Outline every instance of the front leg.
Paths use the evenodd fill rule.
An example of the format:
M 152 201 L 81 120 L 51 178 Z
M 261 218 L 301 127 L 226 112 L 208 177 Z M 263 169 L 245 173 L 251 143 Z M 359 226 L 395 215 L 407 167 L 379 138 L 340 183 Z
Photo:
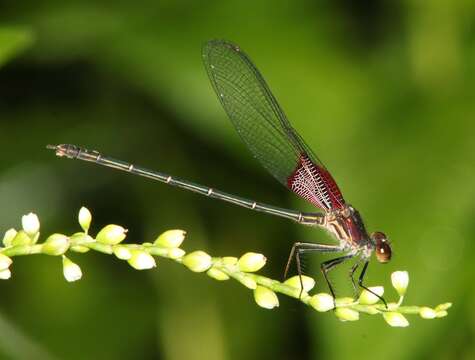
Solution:
M 369 292 L 379 298 L 384 304 L 386 308 L 387 310 L 388 308 L 388 306 L 384 298 L 371 290 L 364 285 L 363 284 L 364 275 L 365 275 L 369 262 L 370 261 L 365 261 L 365 263 L 359 277 L 358 281 L 358 285 L 363 289 Z M 352 276 L 352 280 L 353 282 L 353 278 Z
M 343 262 L 354 257 L 356 255 L 354 254 L 349 254 L 344 256 L 326 261 L 321 264 L 321 270 L 327 283 L 329 289 L 333 298 L 334 304 L 335 309 L 336 307 L 336 298 L 335 293 L 333 289 L 333 287 L 328 277 L 328 272 Z
M 351 283 L 353 286 L 353 296 L 355 300 L 358 299 L 358 298 L 360 294 L 359 287 L 357 286 L 361 286 L 359 280 L 358 281 L 358 285 L 356 285 L 355 277 L 354 276 L 356 271 L 363 261 L 364 260 L 360 258 L 355 264 L 351 267 L 349 277 L 350 275 Z

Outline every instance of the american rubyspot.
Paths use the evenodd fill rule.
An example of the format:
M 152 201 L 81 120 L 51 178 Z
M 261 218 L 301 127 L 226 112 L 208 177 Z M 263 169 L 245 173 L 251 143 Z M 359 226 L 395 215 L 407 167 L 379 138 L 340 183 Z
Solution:
M 363 281 L 373 250 L 379 263 L 387 263 L 391 258 L 391 248 L 385 233 L 375 232 L 368 234 L 358 211 L 345 201 L 336 183 L 326 168 L 290 124 L 262 76 L 248 56 L 237 46 L 226 41 L 214 40 L 205 44 L 202 54 L 205 67 L 213 87 L 221 103 L 243 141 L 265 168 L 280 182 L 289 189 L 323 211 L 323 213 L 304 213 L 272 206 L 246 199 L 159 172 L 150 170 L 125 162 L 104 156 L 97 152 L 85 149 L 72 144 L 50 145 L 46 146 L 56 151 L 57 156 L 88 161 L 143 176 L 254 210 L 290 219 L 302 224 L 324 228 L 337 240 L 338 245 L 332 245 L 298 242 L 293 244 L 285 270 L 285 278 L 292 262 L 295 258 L 298 275 L 302 278 L 300 255 L 307 252 L 342 253 L 342 256 L 321 263 L 321 269 L 330 291 L 335 299 L 333 287 L 328 277 L 328 272 L 339 264 L 354 257 L 358 258 L 349 272 L 355 295 L 359 294 L 354 278 L 357 268 L 363 264 L 358 280 L 358 285 L 377 296 L 386 304 L 384 299 L 367 288 Z

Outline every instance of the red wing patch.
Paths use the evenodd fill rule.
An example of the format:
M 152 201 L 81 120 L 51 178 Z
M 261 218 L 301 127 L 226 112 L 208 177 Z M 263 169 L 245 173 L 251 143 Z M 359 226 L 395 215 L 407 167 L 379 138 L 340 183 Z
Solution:
M 305 199 L 314 205 L 326 211 L 342 208 L 345 202 L 341 193 L 336 183 L 330 174 L 325 168 L 314 163 L 310 160 L 306 154 L 301 154 L 299 158 L 299 162 L 297 167 L 287 180 L 287 184 L 288 188 L 301 197 Z

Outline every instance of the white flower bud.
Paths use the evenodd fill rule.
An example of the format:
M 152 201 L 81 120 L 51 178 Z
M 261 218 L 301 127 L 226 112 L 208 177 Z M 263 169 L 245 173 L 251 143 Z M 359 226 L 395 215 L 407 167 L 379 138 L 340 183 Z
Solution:
M 408 272 L 406 271 L 396 271 L 391 274 L 391 279 L 393 287 L 395 288 L 400 296 L 404 296 L 406 292 L 408 286 L 409 280 Z
M 7 247 L 12 246 L 12 242 L 16 235 L 17 235 L 17 232 L 13 227 L 5 232 L 3 239 L 3 243 L 5 247 Z
M 381 312 L 375 307 L 368 307 L 365 309 L 365 313 L 369 314 L 370 315 L 380 314 L 379 313 Z
M 89 235 L 83 232 L 77 232 L 70 236 L 69 238 L 72 245 L 84 245 L 88 243 L 95 243 L 96 241 Z
M 92 216 L 89 210 L 85 207 L 81 207 L 81 208 L 78 215 L 78 221 L 82 229 L 87 233 L 90 227 Z
M 7 280 L 11 278 L 11 273 L 10 269 L 6 268 L 8 269 L 1 270 L 0 273 L 0 279 L 3 280 Z
M 207 270 L 211 267 L 212 263 L 212 258 L 206 253 L 202 251 L 195 251 L 183 257 L 183 264 L 188 267 L 191 271 L 196 272 L 203 272 Z
M 424 319 L 433 319 L 437 317 L 437 313 L 434 309 L 427 307 L 422 307 L 419 312 L 419 315 Z
M 261 307 L 268 309 L 272 309 L 279 306 L 279 301 L 277 296 L 275 292 L 266 287 L 262 286 L 257 286 L 255 290 L 254 291 L 254 298 L 257 304 Z
M 40 228 L 40 223 L 38 218 L 36 214 L 32 213 L 29 213 L 29 214 L 22 216 L 22 227 L 25 232 L 31 237 L 32 237 L 38 233 Z
M 82 245 L 74 245 L 70 247 L 70 250 L 76 252 L 81 253 L 85 253 L 91 250 L 87 247 Z
M 438 311 L 444 311 L 449 309 L 452 305 L 452 303 L 448 302 L 446 303 L 440 304 L 436 306 L 435 310 Z
M 340 307 L 335 310 L 335 314 L 340 320 L 345 321 L 355 321 L 359 320 L 359 312 L 355 310 L 348 308 L 344 307 Z
M 257 284 L 255 280 L 248 276 L 245 276 L 238 278 L 238 281 L 245 286 L 250 289 L 253 290 L 257 288 Z
M 69 239 L 66 235 L 56 233 L 48 237 L 42 246 L 42 253 L 49 255 L 56 256 L 64 254 L 68 250 L 70 243 Z
M 212 267 L 207 271 L 207 275 L 216 280 L 221 281 L 228 280 L 229 278 L 229 276 L 227 274 L 220 270 L 213 267 Z
M 122 260 L 129 260 L 132 256 L 132 254 L 129 248 L 125 246 L 121 245 L 117 245 L 113 246 L 113 252 L 117 258 L 121 259 Z
M 378 295 L 382 297 L 384 293 L 384 287 L 380 286 L 377 286 L 373 287 L 369 287 L 369 291 L 370 289 L 373 293 L 369 292 L 365 288 L 362 292 L 359 298 L 359 303 L 365 305 L 371 305 L 376 303 L 381 299 L 377 297 L 377 296 L 373 294 L 374 293 Z
M 127 229 L 125 229 L 121 226 L 112 224 L 109 224 L 100 230 L 96 237 L 96 240 L 101 243 L 106 244 L 113 245 L 117 244 L 121 242 L 125 239 L 126 235 Z
M 409 322 L 408 321 L 401 313 L 395 312 L 383 312 L 383 317 L 388 324 L 393 327 L 405 327 L 409 326 Z
M 186 253 L 183 249 L 179 248 L 170 248 L 167 254 L 169 258 L 174 259 L 178 259 L 183 257 Z
M 8 269 L 12 263 L 13 261 L 10 257 L 4 254 L 0 253 L 0 271 L 3 270 Z
M 306 292 L 310 291 L 315 285 L 315 280 L 312 278 L 308 276 L 302 275 L 301 278 L 303 286 L 303 291 Z M 284 284 L 291 286 L 299 290 L 300 292 L 301 288 L 301 285 L 300 278 L 298 275 L 290 278 L 285 281 Z
M 245 272 L 255 272 L 259 270 L 265 265 L 266 261 L 266 259 L 264 255 L 258 253 L 248 252 L 239 258 L 238 263 L 238 264 L 240 271 Z
M 334 298 L 330 295 L 326 293 L 320 293 L 315 295 L 310 298 L 309 303 L 314 309 L 320 312 L 325 312 L 330 310 L 334 308 L 335 307 L 334 302 Z
M 445 310 L 440 310 L 442 311 L 437 311 L 436 313 L 436 317 L 439 318 L 440 318 L 444 317 L 448 315 L 448 312 Z
M 340 298 L 337 298 L 336 301 L 337 306 L 343 306 L 350 305 L 354 303 L 355 303 L 354 299 L 350 297 L 344 297 Z
M 79 280 L 82 276 L 82 272 L 80 267 L 65 256 L 63 254 L 63 274 L 65 278 L 68 282 L 73 282 Z
M 155 240 L 154 245 L 161 247 L 170 248 L 178 248 L 182 243 L 185 238 L 186 234 L 186 232 L 182 230 L 168 230 L 163 233 Z
M 9 268 L 12 263 L 13 262 L 11 258 L 7 256 L 2 253 L 0 253 L 0 271 L 4 270 Z
M 31 238 L 24 230 L 19 230 L 11 241 L 11 244 L 14 246 L 25 245 L 29 245 L 34 244 L 34 238 Z
M 131 266 L 136 269 L 139 270 L 152 269 L 150 268 L 156 267 L 156 262 L 154 258 L 148 252 L 141 250 L 133 250 L 131 251 L 132 255 L 131 258 L 127 260 Z

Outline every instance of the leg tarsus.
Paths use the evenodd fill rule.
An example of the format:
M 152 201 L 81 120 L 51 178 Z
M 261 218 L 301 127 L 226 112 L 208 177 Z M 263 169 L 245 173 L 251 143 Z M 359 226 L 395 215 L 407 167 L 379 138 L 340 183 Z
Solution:
M 354 274 L 359 266 L 360 265 L 360 261 L 359 261 L 355 263 L 350 270 L 350 271 L 349 275 L 352 283 L 354 294 L 354 298 L 357 299 L 359 295 L 359 290 L 357 286 L 354 278 Z
M 331 283 L 328 278 L 328 272 L 336 266 L 341 263 L 355 256 L 353 255 L 355 254 L 350 254 L 344 256 L 326 261 L 321 264 L 321 270 L 327 283 L 327 285 L 330 291 L 333 298 L 334 306 L 334 311 L 336 308 L 336 298 L 335 293 L 331 284 Z
M 295 254 L 295 257 L 297 268 L 299 279 L 300 285 L 299 300 L 300 300 L 304 289 L 303 286 L 302 274 L 300 260 L 300 249 L 297 247 Z
M 293 244 L 288 260 L 286 265 L 283 278 L 284 278 L 284 281 L 287 277 L 287 275 L 291 265 L 292 261 L 292 259 L 296 250 L 301 244 L 300 242 L 297 242 Z
M 370 261 L 366 261 L 360 274 L 358 281 L 358 285 L 363 289 L 369 292 L 379 298 L 384 304 L 387 310 L 388 308 L 388 307 L 387 303 L 383 297 L 377 294 L 373 291 L 368 288 L 364 285 L 363 284 L 364 275 L 365 275 L 369 262 Z

